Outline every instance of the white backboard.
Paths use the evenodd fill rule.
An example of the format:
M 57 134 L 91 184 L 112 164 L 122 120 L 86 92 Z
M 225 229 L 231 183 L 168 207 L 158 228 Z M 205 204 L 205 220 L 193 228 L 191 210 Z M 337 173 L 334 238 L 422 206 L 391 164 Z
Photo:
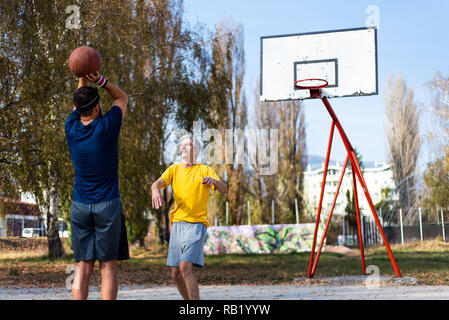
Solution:
M 302 79 L 316 78 L 328 80 L 329 87 L 322 89 L 322 95 L 329 98 L 355 96 L 376 95 L 378 91 L 377 64 L 377 31 L 375 27 L 361 28 L 287 35 L 261 37 L 261 80 L 260 97 L 261 101 L 275 101 L 305 99 L 310 99 L 310 90 L 299 90 L 294 87 L 295 81 Z

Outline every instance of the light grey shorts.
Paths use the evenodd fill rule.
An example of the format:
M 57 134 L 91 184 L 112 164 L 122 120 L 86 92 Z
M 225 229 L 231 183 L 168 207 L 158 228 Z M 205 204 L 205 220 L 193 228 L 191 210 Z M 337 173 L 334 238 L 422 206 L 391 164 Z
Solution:
M 195 266 L 200 267 L 204 267 L 204 248 L 207 231 L 207 227 L 202 223 L 191 223 L 183 221 L 178 222 L 174 222 L 171 229 L 167 261 L 167 265 L 170 266 L 179 267 L 180 262 L 181 260 L 190 262 Z

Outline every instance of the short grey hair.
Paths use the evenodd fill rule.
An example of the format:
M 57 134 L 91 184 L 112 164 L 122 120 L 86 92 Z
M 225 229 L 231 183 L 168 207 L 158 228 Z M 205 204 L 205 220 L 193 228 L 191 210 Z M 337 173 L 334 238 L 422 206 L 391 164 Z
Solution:
M 179 146 L 184 139 L 188 138 L 192 140 L 193 142 L 194 148 L 196 148 L 198 152 L 200 152 L 202 148 L 202 146 L 200 142 L 190 134 L 187 134 L 183 136 L 179 139 Z

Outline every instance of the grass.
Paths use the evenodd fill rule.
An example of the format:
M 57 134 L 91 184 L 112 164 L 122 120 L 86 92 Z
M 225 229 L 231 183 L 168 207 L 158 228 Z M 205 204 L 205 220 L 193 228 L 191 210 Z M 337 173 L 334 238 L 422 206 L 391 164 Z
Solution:
M 205 256 L 205 269 L 195 268 L 195 274 L 200 284 L 204 285 L 221 284 L 283 284 L 292 283 L 295 278 L 306 277 L 310 253 L 290 253 L 288 254 L 234 254 Z M 61 259 L 49 260 L 44 252 L 0 253 L 0 286 L 13 285 L 48 287 L 63 286 L 68 275 L 67 267 L 74 264 L 73 255 L 67 249 L 68 254 Z M 416 278 L 421 285 L 449 285 L 449 244 L 435 240 L 426 242 L 392 246 L 393 253 L 403 276 L 411 276 Z M 166 248 L 160 247 L 153 250 L 147 250 L 143 248 L 134 248 L 130 250 L 132 259 L 119 263 L 119 277 L 121 285 L 141 285 L 148 286 L 172 284 L 170 270 L 166 265 Z M 315 277 L 321 277 L 343 275 L 358 275 L 362 274 L 360 256 L 351 257 L 336 253 L 322 252 L 315 275 Z M 395 275 L 385 247 L 365 249 L 366 266 L 375 265 L 379 268 L 381 275 Z M 99 285 L 98 263 L 91 283 Z

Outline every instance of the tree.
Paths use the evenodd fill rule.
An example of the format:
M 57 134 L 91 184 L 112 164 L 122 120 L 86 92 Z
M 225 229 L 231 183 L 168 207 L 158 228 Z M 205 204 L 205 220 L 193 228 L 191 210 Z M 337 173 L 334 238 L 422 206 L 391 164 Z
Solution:
M 381 217 L 384 224 L 387 223 L 397 224 L 399 218 L 397 214 L 398 205 L 398 201 L 394 199 L 394 190 L 392 190 L 388 187 L 386 187 L 381 190 L 381 200 L 375 204 L 375 208 L 380 217 Z
M 448 190 L 449 182 L 449 157 L 444 158 L 435 160 L 435 161 L 428 163 L 424 176 L 424 182 L 427 188 L 425 200 L 424 205 L 428 208 L 432 208 L 436 205 L 445 208 L 449 207 L 449 188 Z
M 269 174 L 264 174 L 263 165 L 261 159 L 257 158 L 251 169 L 252 178 L 249 190 L 251 194 L 256 200 L 259 219 L 261 223 L 271 223 L 272 202 L 275 201 L 275 220 L 279 223 L 292 223 L 296 221 L 295 215 L 296 205 L 301 219 L 304 211 L 303 188 L 303 175 L 306 163 L 305 120 L 302 103 L 298 101 L 292 101 L 264 103 L 259 101 L 259 89 L 255 90 L 255 119 L 254 124 L 256 128 L 270 130 L 277 130 L 276 142 L 279 146 L 274 150 L 269 149 L 269 153 L 278 152 L 277 160 L 275 164 L 276 168 Z M 249 143 L 260 145 L 260 140 Z
M 13 1 L 1 3 L 1 10 L 4 14 L 1 25 L 2 32 L 5 36 L 2 40 L 1 55 L 9 60 L 16 79 L 11 88 L 16 95 L 0 97 L 3 102 L 13 98 L 2 111 L 6 122 L 4 131 L 16 145 L 10 150 L 6 171 L 9 178 L 1 181 L 3 186 L 11 180 L 19 185 L 21 190 L 31 192 L 34 196 L 46 221 L 49 257 L 53 258 L 62 256 L 64 252 L 58 233 L 58 219 L 61 207 L 61 200 L 69 191 L 73 174 L 70 168 L 70 159 L 67 149 L 64 131 L 65 118 L 72 108 L 69 92 L 73 78 L 67 70 L 66 61 L 71 48 L 75 46 L 76 40 L 67 34 L 65 20 L 60 18 L 65 13 L 64 9 L 71 4 L 67 1 L 48 2 L 44 1 Z M 8 149 L 7 141 L 1 149 Z
M 346 192 L 347 203 L 345 208 L 346 216 L 346 220 L 350 229 L 357 234 L 357 240 L 359 241 L 357 218 L 357 211 L 355 199 L 354 188 L 351 192 L 349 189 Z M 364 166 L 362 159 L 363 159 L 362 155 L 358 152 L 356 148 L 354 148 L 354 153 L 356 157 L 357 161 L 362 172 L 363 172 Z M 348 163 L 348 171 L 352 179 L 352 164 L 350 160 Z M 358 186 L 357 190 L 358 194 L 358 202 L 360 206 L 360 198 L 359 193 L 360 189 Z M 358 180 L 356 175 L 356 184 Z M 360 215 L 361 214 L 360 207 L 359 208 Z
M 426 208 L 432 209 L 436 206 L 441 207 L 445 207 L 449 206 L 449 118 L 449 79 L 445 77 L 438 71 L 433 80 L 427 83 L 427 87 L 433 91 L 434 95 L 433 101 L 431 108 L 433 116 L 432 127 L 426 141 L 428 146 L 430 146 L 429 151 L 431 154 L 431 161 L 428 163 L 423 176 L 425 187 L 423 203 Z
M 259 223 L 266 224 L 272 223 L 272 203 L 275 202 L 275 213 L 279 208 L 278 200 L 280 191 L 279 186 L 279 177 L 278 173 L 279 169 L 279 161 L 276 165 L 275 174 L 264 174 L 264 161 L 260 157 L 258 148 L 260 148 L 260 138 L 264 139 L 268 138 L 259 136 L 250 142 L 258 147 L 253 151 L 257 154 L 252 165 L 251 183 L 249 185 L 249 191 L 252 197 L 256 199 L 256 210 Z M 254 94 L 255 102 L 254 107 L 255 111 L 254 126 L 259 129 L 269 130 L 270 129 L 278 129 L 280 125 L 279 109 L 275 107 L 275 103 L 262 103 L 259 99 L 259 90 L 257 87 Z M 269 150 L 270 153 L 275 150 Z
M 243 85 L 245 64 L 244 57 L 243 27 L 231 21 L 218 23 L 212 42 L 212 60 L 209 85 L 210 95 L 209 115 L 210 123 L 215 124 L 220 128 L 224 142 L 222 156 L 223 166 L 216 167 L 218 175 L 224 177 L 228 187 L 228 196 L 230 215 L 230 224 L 241 224 L 243 213 L 246 207 L 245 199 L 246 187 L 243 163 L 243 150 L 239 150 L 239 143 L 242 138 L 242 134 L 247 122 L 247 106 L 245 98 Z
M 419 131 L 419 124 L 420 112 L 417 105 L 414 100 L 413 89 L 407 87 L 405 82 L 399 74 L 396 78 L 390 77 L 388 81 L 384 102 L 385 112 L 387 117 L 388 123 L 386 130 L 387 139 L 389 144 L 389 156 L 392 164 L 393 176 L 396 186 L 396 191 L 399 196 L 399 202 L 405 217 L 412 213 L 408 211 L 413 205 L 415 201 L 416 185 L 416 174 L 417 162 L 420 151 L 421 141 Z
M 143 108 L 139 113 L 145 117 L 140 119 L 136 126 L 142 129 L 143 137 L 149 136 L 149 147 L 153 150 L 151 154 L 153 165 L 148 168 L 150 181 L 155 181 L 170 163 L 164 156 L 168 140 L 173 137 L 173 128 L 191 131 L 195 120 L 207 122 L 208 104 L 208 70 L 210 66 L 201 30 L 195 30 L 189 27 L 183 19 L 183 1 L 163 1 L 159 0 L 147 3 L 147 10 L 146 19 L 150 21 L 150 31 L 142 41 L 141 46 L 149 46 L 150 50 L 141 54 L 143 64 L 147 71 L 142 75 L 148 83 L 143 89 L 143 94 L 140 101 Z M 152 211 L 155 216 L 161 242 L 168 242 L 169 234 L 169 223 L 168 216 L 173 199 L 172 194 L 164 190 L 167 205 L 160 211 Z M 149 198 L 148 206 L 152 202 Z
M 300 221 L 303 214 L 304 203 L 304 189 L 303 184 L 304 176 L 304 172 L 307 162 L 305 131 L 305 117 L 302 103 L 298 101 L 277 102 L 277 112 L 280 117 L 279 138 L 279 169 L 278 173 L 279 179 L 279 191 L 278 201 L 280 208 L 279 220 L 283 223 L 291 223 L 295 222 L 295 212 L 297 204 Z
M 15 198 L 18 190 L 10 186 L 20 186 L 21 191 L 28 191 L 34 194 L 43 213 L 47 218 L 47 231 L 50 256 L 55 257 L 63 253 L 56 227 L 58 215 L 68 211 L 72 198 L 74 172 L 65 139 L 64 128 L 65 119 L 73 108 L 71 95 L 76 89 L 76 79 L 67 68 L 67 58 L 73 49 L 83 44 L 96 48 L 102 58 L 102 72 L 129 94 L 130 100 L 119 143 L 119 175 L 120 191 L 127 222 L 129 241 L 142 243 L 147 231 L 147 222 L 145 217 L 151 206 L 149 186 L 161 173 L 165 167 L 164 158 L 165 143 L 170 133 L 168 126 L 170 119 L 183 126 L 188 126 L 208 106 L 201 103 L 203 98 L 207 97 L 207 72 L 201 71 L 207 67 L 205 49 L 201 44 L 200 34 L 190 31 L 183 21 L 183 2 L 162 0 L 138 1 L 113 0 L 106 2 L 81 1 L 79 5 L 81 24 L 79 29 L 66 29 L 66 8 L 74 3 L 67 0 L 49 1 L 14 0 L 0 3 L 0 10 L 6 17 L 0 21 L 0 30 L 4 36 L 0 40 L 0 67 L 3 75 L 0 81 L 0 141 L 0 189 L 5 197 Z M 100 90 L 102 106 L 106 112 L 112 101 L 108 95 Z M 163 215 L 153 212 L 162 224 L 165 219 Z

